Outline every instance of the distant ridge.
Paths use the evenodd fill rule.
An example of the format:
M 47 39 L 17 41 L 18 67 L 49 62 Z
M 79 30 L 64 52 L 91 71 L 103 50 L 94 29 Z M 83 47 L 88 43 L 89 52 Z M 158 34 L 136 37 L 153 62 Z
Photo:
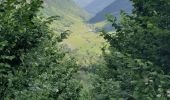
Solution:
M 89 3 L 90 4 L 86 6 L 85 9 L 90 13 L 94 15 L 95 15 L 99 12 L 101 11 L 110 4 L 114 2 L 116 0 L 94 0 L 93 2 Z M 82 0 L 82 1 L 83 1 L 84 0 Z
M 131 13 L 133 8 L 132 3 L 128 0 L 116 0 L 116 1 L 112 3 L 108 6 L 98 13 L 92 18 L 89 20 L 89 23 L 95 23 L 100 22 L 105 20 L 105 15 L 110 13 L 111 14 L 118 18 L 120 15 L 120 11 L 123 10 L 127 13 L 130 14 Z

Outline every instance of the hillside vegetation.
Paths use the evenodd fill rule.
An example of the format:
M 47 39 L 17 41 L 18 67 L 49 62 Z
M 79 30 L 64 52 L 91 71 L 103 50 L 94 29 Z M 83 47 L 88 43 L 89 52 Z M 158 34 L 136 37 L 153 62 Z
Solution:
M 63 16 L 67 18 L 72 17 L 70 18 L 75 17 L 77 17 L 75 18 L 79 17 L 83 19 L 85 19 L 89 17 L 89 15 L 86 11 L 82 9 L 77 5 L 76 5 L 74 1 L 70 0 L 44 0 L 44 4 L 45 10 L 44 8 L 44 13 L 49 16 L 53 16 L 57 14 L 60 14 L 58 15 Z
M 99 36 L 99 34 L 94 32 L 94 27 L 92 27 L 89 25 L 85 23 L 90 17 L 90 14 L 81 8 L 76 5 L 72 0 L 53 0 L 55 1 L 46 0 L 44 6 L 46 7 L 43 9 L 43 13 L 48 16 L 53 15 L 59 15 L 61 18 L 50 26 L 56 33 L 61 32 L 65 32 L 63 31 L 69 30 L 71 34 L 70 35 L 63 43 L 69 46 L 70 49 L 77 55 L 78 63 L 85 65 L 87 65 L 87 63 L 85 64 L 85 61 L 80 60 L 82 59 L 86 59 L 86 63 L 87 62 L 89 62 L 89 65 L 92 61 L 94 64 L 96 58 L 94 57 L 102 55 L 101 54 L 101 50 L 100 49 L 104 43 L 104 39 L 101 39 L 103 38 Z
M 107 21 L 102 20 L 98 23 L 90 24 L 86 22 L 90 15 L 71 0 L 0 0 L 0 100 L 169 100 L 170 98 L 170 17 L 170 0 L 132 0 L 125 2 L 125 0 L 117 0 L 104 9 L 102 10 L 107 13 L 111 11 L 112 15 L 107 15 Z M 125 5 L 125 10 L 129 11 L 129 7 L 134 8 L 130 15 L 123 11 L 120 14 L 118 19 L 113 15 L 116 11 L 120 11 L 120 6 L 121 4 Z M 108 25 L 115 31 L 102 30 L 103 26 Z M 133 7 L 125 4 L 127 3 L 133 4 Z M 102 17 L 99 13 L 98 17 Z

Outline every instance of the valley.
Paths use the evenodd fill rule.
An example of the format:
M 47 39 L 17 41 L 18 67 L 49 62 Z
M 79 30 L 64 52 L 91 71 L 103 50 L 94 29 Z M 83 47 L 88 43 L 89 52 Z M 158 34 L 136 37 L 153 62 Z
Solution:
M 89 24 L 88 21 L 91 17 L 92 15 L 88 12 L 82 8 L 81 9 L 80 5 L 76 5 L 73 1 L 71 4 L 71 0 L 68 3 L 67 0 L 56 0 L 56 5 L 52 4 L 52 1 L 48 0 L 48 2 L 46 2 L 46 5 L 52 5 L 49 7 L 50 6 L 45 7 L 44 11 L 47 16 L 52 15 L 56 15 L 54 14 L 61 16 L 61 19 L 57 21 L 56 21 L 50 26 L 55 33 L 58 34 L 63 31 L 68 30 L 70 31 L 70 36 L 69 34 L 68 38 L 63 41 L 63 45 L 65 45 L 71 50 L 72 56 L 76 59 L 76 63 L 80 66 L 78 73 L 75 75 L 76 77 L 81 83 L 83 87 L 81 92 L 82 93 L 80 94 L 87 95 L 87 100 L 89 96 L 85 93 L 90 93 L 91 89 L 93 88 L 92 84 L 92 79 L 94 75 L 91 71 L 91 70 L 95 70 L 94 65 L 98 64 L 98 62 L 104 62 L 104 60 L 102 56 L 102 50 L 101 50 L 103 46 L 107 45 L 106 41 L 100 36 L 100 32 L 97 32 L 95 28 L 102 29 L 104 25 L 105 27 L 105 23 L 93 24 Z M 85 99 L 84 96 L 81 96 L 80 99 L 81 100 Z M 61 8 L 58 8 L 58 9 L 54 6 L 61 6 Z M 64 2 L 67 2 L 68 4 L 66 7 Z M 48 13 L 52 11 L 53 11 L 52 14 Z
M 72 51 L 77 56 L 75 56 L 78 61 L 79 64 L 83 66 L 87 66 L 93 63 L 93 64 L 96 63 L 96 59 L 102 54 L 101 49 L 104 44 L 105 46 L 105 40 L 100 36 L 100 32 L 95 32 L 95 28 L 97 28 L 95 25 L 91 24 L 91 25 L 87 23 L 87 21 L 90 17 L 90 14 L 86 11 L 79 7 L 73 1 L 69 1 L 69 2 L 66 1 L 68 0 L 59 1 L 61 0 L 54 1 L 57 3 L 55 4 L 51 2 L 53 1 L 48 0 L 48 3 L 46 0 L 45 9 L 43 10 L 47 16 L 52 15 L 56 15 L 54 14 L 61 16 L 61 19 L 57 21 L 54 22 L 51 26 L 51 28 L 57 33 L 55 34 L 59 34 L 59 32 L 62 32 L 66 30 L 69 30 L 71 34 L 70 34 L 68 38 L 64 40 L 63 44 L 66 44 Z M 54 6 L 58 6 L 58 9 L 57 7 L 56 7 Z M 64 2 L 67 2 L 65 5 L 65 3 Z M 66 4 L 68 6 L 65 6 Z M 60 7 L 61 5 L 61 8 L 59 8 Z M 50 6 L 47 6 L 48 5 Z
M 170 100 L 170 45 L 170 0 L 0 0 L 0 100 Z
M 98 62 L 105 64 L 104 59 L 102 56 L 102 49 L 103 47 L 108 45 L 109 44 L 105 41 L 101 35 L 100 37 L 100 30 L 105 29 L 107 29 L 104 27 L 110 27 L 110 23 L 107 22 L 104 18 L 104 14 L 97 17 L 99 17 L 103 19 L 101 21 L 95 20 L 98 19 L 95 14 L 97 14 L 101 12 L 105 12 L 104 9 L 110 6 L 109 4 L 113 2 L 114 5 L 115 0 L 111 0 L 107 1 L 100 0 L 100 2 L 98 2 L 98 0 L 87 0 L 78 1 L 78 0 L 74 2 L 72 0 L 66 1 L 68 0 L 56 0 L 55 3 L 49 0 L 46 3 L 46 5 L 50 5 L 45 7 L 44 11 L 47 16 L 54 15 L 58 15 L 62 17 L 57 21 L 56 21 L 50 26 L 55 33 L 58 34 L 66 30 L 70 30 L 70 36 L 69 34 L 68 38 L 63 41 L 63 45 L 65 45 L 71 50 L 72 56 L 76 59 L 76 63 L 80 66 L 78 73 L 76 74 L 76 78 L 80 81 L 83 86 L 82 92 L 81 94 L 85 95 L 89 95 L 85 93 L 90 93 L 91 89 L 93 88 L 93 84 L 92 79 L 96 77 L 94 73 L 96 69 L 95 66 L 99 64 Z M 82 99 L 84 100 L 84 95 Z M 120 11 L 120 9 L 117 10 Z M 94 23 L 93 21 L 94 18 Z M 90 98 L 85 98 L 88 99 Z M 80 99 L 81 100 L 81 96 Z

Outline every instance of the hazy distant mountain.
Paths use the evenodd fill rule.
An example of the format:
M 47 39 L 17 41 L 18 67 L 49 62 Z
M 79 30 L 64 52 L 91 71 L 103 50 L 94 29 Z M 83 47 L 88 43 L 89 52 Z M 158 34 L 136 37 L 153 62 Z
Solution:
M 113 3 L 115 0 L 93 0 L 93 2 L 90 3 L 85 8 L 90 13 L 94 15 L 102 10 L 110 4 Z M 80 0 L 81 1 L 81 0 Z M 82 1 L 83 1 L 83 0 Z
M 87 6 L 89 4 L 95 0 L 73 0 L 77 3 L 76 4 L 83 8 Z
M 105 15 L 109 13 L 113 14 L 114 16 L 119 17 L 121 9 L 122 10 L 126 11 L 125 12 L 130 14 L 131 13 L 133 8 L 132 3 L 128 0 L 116 0 L 116 1 L 112 3 L 108 6 L 98 13 L 92 18 L 88 21 L 91 23 L 94 23 L 102 21 L 106 20 L 105 19 Z

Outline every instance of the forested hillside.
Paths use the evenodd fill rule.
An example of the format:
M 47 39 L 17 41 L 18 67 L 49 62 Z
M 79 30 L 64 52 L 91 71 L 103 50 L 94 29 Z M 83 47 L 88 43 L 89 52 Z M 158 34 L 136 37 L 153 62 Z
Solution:
M 96 25 L 86 23 L 90 16 L 85 10 L 79 7 L 76 3 L 71 0 L 0 0 L 0 100 L 169 100 L 170 98 L 170 34 L 170 0 L 129 0 L 133 6 L 125 5 L 130 2 L 120 0 L 110 4 L 109 9 L 103 9 L 104 13 L 118 11 L 125 8 L 125 10 L 131 11 L 131 15 L 125 12 L 121 12 L 118 19 L 112 15 L 107 15 L 107 21 L 95 24 Z M 106 30 L 96 31 L 95 25 L 101 26 L 104 24 L 110 24 L 116 30 L 107 32 Z M 102 17 L 99 13 L 97 16 Z M 133 10 L 129 9 L 130 6 Z

